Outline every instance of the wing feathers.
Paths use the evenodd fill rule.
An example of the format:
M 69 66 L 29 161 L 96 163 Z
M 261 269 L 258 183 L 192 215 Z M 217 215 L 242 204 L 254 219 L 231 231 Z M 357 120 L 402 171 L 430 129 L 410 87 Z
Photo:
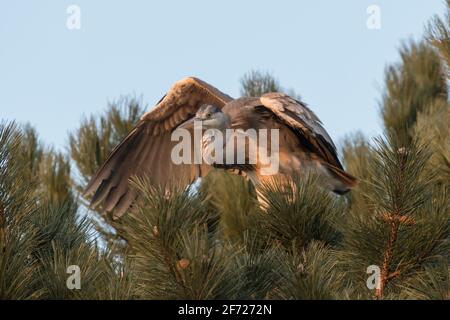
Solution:
M 129 187 L 129 180 L 133 175 L 140 176 L 147 175 L 156 183 L 165 185 L 175 178 L 180 182 L 188 183 L 199 175 L 208 171 L 208 167 L 203 165 L 200 169 L 197 165 L 174 165 L 170 159 L 173 142 L 169 140 L 171 132 L 179 125 L 193 116 L 202 104 L 213 104 L 220 108 L 233 99 L 207 83 L 195 78 L 186 78 L 176 83 L 160 101 L 153 110 L 144 114 L 137 125 L 110 154 L 105 162 L 99 169 L 88 184 L 85 191 L 86 195 L 94 194 L 90 202 L 93 207 L 100 205 L 108 212 L 113 212 L 113 217 L 119 217 L 125 212 L 137 196 Z
M 260 99 L 261 103 L 272 112 L 287 125 L 296 132 L 303 146 L 308 149 L 319 157 L 319 161 L 324 165 L 333 176 L 349 188 L 354 187 L 357 183 L 357 179 L 344 171 L 342 166 L 338 158 L 335 145 L 326 131 L 323 127 L 321 122 L 317 116 L 304 104 L 281 93 L 270 93 L 263 95 Z
M 284 122 L 293 129 L 298 131 L 301 135 L 315 151 L 322 159 L 339 168 L 343 168 L 337 156 L 335 145 L 323 127 L 321 122 L 317 116 L 304 104 L 282 93 L 269 93 L 264 95 L 260 99 L 262 104 L 270 110 Z

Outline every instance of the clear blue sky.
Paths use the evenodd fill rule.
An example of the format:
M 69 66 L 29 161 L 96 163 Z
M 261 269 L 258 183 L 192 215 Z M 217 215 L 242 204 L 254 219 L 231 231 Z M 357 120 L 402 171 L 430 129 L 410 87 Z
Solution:
M 252 68 L 273 71 L 283 86 L 295 89 L 323 121 L 332 138 L 338 141 L 348 133 L 361 130 L 371 137 L 381 132 L 378 108 L 385 65 L 398 59 L 397 50 L 403 39 L 422 37 L 425 24 L 432 15 L 444 12 L 444 0 L 422 0 L 270 1 L 229 0 L 225 1 L 163 1 L 49 0 L 32 1 L 16 0 L 0 0 L 0 119 L 27 121 L 36 126 L 43 140 L 61 149 L 67 141 L 67 133 L 76 128 L 82 116 L 103 111 L 107 101 L 129 93 L 142 94 L 145 101 L 152 107 L 174 82 L 186 76 L 194 75 L 207 81 L 234 97 L 239 97 L 239 78 Z M 81 30 L 66 29 L 67 8 L 71 3 L 81 7 Z M 381 10 L 381 30 L 369 30 L 366 26 L 367 6 L 377 4 Z

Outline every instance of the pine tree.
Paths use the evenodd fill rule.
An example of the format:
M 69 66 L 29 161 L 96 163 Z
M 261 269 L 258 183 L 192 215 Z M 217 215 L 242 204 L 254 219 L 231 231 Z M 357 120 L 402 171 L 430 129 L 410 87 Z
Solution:
M 31 258 L 34 248 L 34 244 L 37 238 L 29 218 L 35 211 L 34 203 L 31 195 L 32 193 L 29 183 L 17 184 L 18 181 L 25 181 L 24 170 L 24 163 L 14 160 L 12 155 L 21 142 L 15 124 L 8 124 L 1 122 L 0 127 L 0 299 L 23 299 L 38 298 L 42 296 L 42 292 L 29 290 L 29 286 L 35 285 L 37 281 L 35 275 L 36 261 Z
M 288 184 L 276 178 L 262 186 L 261 195 L 267 204 L 262 208 L 257 199 L 254 187 L 246 179 L 215 169 L 199 183 L 189 187 L 174 185 L 168 194 L 161 186 L 151 184 L 149 177 L 134 178 L 131 184 L 142 197 L 119 221 L 113 221 L 97 212 L 84 213 L 89 200 L 80 196 L 87 182 L 118 142 L 131 130 L 147 107 L 139 99 L 127 97 L 108 104 L 105 113 L 82 120 L 80 127 L 70 135 L 70 155 L 50 148 L 40 141 L 36 131 L 29 125 L 0 124 L 0 299 L 450 299 L 450 141 L 448 87 L 448 12 L 445 21 L 436 17 L 428 27 L 429 42 L 407 43 L 400 50 L 400 62 L 386 68 L 385 89 L 380 106 L 386 134 L 372 142 L 360 133 L 346 137 L 342 148 L 344 166 L 360 180 L 359 186 L 345 197 L 337 197 L 322 188 L 321 178 L 313 175 L 297 176 Z M 242 96 L 258 96 L 271 91 L 281 91 L 297 97 L 294 91 L 284 89 L 269 72 L 252 71 L 241 79 Z M 81 289 L 70 289 L 67 284 L 69 266 L 80 267 Z M 377 288 L 368 287 L 368 270 L 379 271 Z
M 439 257 L 448 260 L 450 249 L 448 240 L 450 235 L 450 220 L 448 188 L 434 186 L 435 173 L 426 170 L 425 164 L 429 158 L 429 152 L 422 146 L 413 141 L 408 148 L 401 147 L 395 137 L 384 140 L 378 140 L 375 155 L 369 162 L 370 178 L 362 182 L 361 192 L 367 203 L 365 208 L 353 207 L 342 229 L 343 237 L 341 260 L 354 290 L 362 296 L 369 297 L 371 292 L 365 287 L 365 280 L 369 276 L 364 272 L 369 266 L 374 265 L 380 267 L 380 286 L 374 295 L 378 298 L 394 298 L 400 294 L 402 286 L 412 277 L 428 268 L 435 266 Z
M 225 175 L 227 181 L 241 186 L 241 195 L 235 199 L 233 191 L 221 196 L 220 202 L 210 198 L 211 193 L 203 192 L 204 188 L 208 188 L 204 183 L 198 191 L 175 186 L 169 191 L 170 196 L 159 186 L 153 185 L 145 178 L 136 178 L 132 184 L 142 196 L 140 202 L 123 219 L 123 233 L 128 243 L 127 256 L 134 261 L 137 287 L 140 297 L 150 299 L 268 299 L 311 299 L 336 297 L 336 291 L 340 284 L 340 275 L 336 272 L 333 246 L 337 244 L 339 236 L 333 222 L 336 215 L 341 211 L 337 200 L 321 189 L 314 178 L 298 181 L 297 188 L 289 190 L 267 190 L 271 198 L 267 212 L 261 210 L 252 190 L 247 188 L 246 182 Z M 318 203 L 322 196 L 329 200 Z M 294 204 L 289 200 L 295 198 Z M 281 213 L 281 218 L 275 215 Z
M 129 265 L 122 263 L 118 265 L 108 248 L 102 249 L 98 246 L 92 225 L 87 219 L 79 217 L 77 199 L 68 192 L 66 176 L 63 162 L 51 150 L 48 154 L 44 146 L 37 143 L 38 139 L 34 131 L 28 126 L 21 128 L 13 124 L 0 123 L 0 130 L 0 295 L 0 299 L 86 299 L 131 298 L 135 296 L 131 284 L 133 280 L 132 271 L 122 278 L 121 271 Z M 67 286 L 69 266 L 79 266 L 81 289 L 72 289 Z
M 421 142 L 423 144 L 428 146 L 432 152 L 430 156 L 430 159 L 427 164 L 431 169 L 438 171 L 438 183 L 443 184 L 450 182 L 450 126 L 448 125 L 450 122 L 450 102 L 441 100 L 432 105 L 426 112 L 419 112 L 414 130 L 414 134 Z
M 341 249 L 338 253 L 340 264 L 345 274 L 346 292 L 349 297 L 394 299 L 401 298 L 448 297 L 448 279 L 450 216 L 448 196 L 448 143 L 450 135 L 448 124 L 449 107 L 444 68 L 435 51 L 425 43 L 415 44 L 411 43 L 401 49 L 401 63 L 386 69 L 386 92 L 383 97 L 382 112 L 387 136 L 377 140 L 375 146 L 371 146 L 362 135 L 348 139 L 344 147 L 344 162 L 361 180 L 359 187 L 351 193 L 347 219 L 341 224 L 342 240 Z M 367 288 L 366 281 L 369 275 L 364 272 L 371 265 L 380 269 L 379 287 L 374 293 Z
M 444 67 L 440 58 L 433 48 L 423 42 L 417 43 L 409 42 L 411 43 L 404 44 L 400 50 L 401 63 L 388 67 L 385 76 L 385 83 L 386 89 L 382 99 L 381 111 L 386 129 L 389 134 L 394 134 L 402 141 L 402 145 L 407 146 L 413 138 L 414 125 L 417 119 L 418 113 L 425 112 L 434 105 L 438 105 L 442 101 L 447 102 L 448 94 L 447 81 L 444 72 Z
M 439 51 L 442 57 L 446 63 L 447 67 L 447 77 L 450 77 L 450 70 L 448 67 L 450 67 L 450 0 L 446 0 L 446 12 L 443 20 L 437 14 L 428 25 L 427 30 L 427 35 L 429 40 Z
M 418 115 L 416 130 L 416 135 L 421 139 L 424 144 L 430 144 L 433 151 L 432 159 L 430 165 L 439 169 L 442 183 L 450 181 L 450 129 L 448 125 L 450 118 L 450 107 L 448 99 L 441 99 L 433 104 L 428 110 Z M 446 0 L 446 13 L 443 21 L 439 16 L 435 16 L 429 24 L 427 29 L 428 39 L 432 45 L 436 47 L 444 61 L 447 73 L 447 80 L 450 76 L 450 0 Z M 425 132 L 429 134 L 420 134 Z
M 99 167 L 106 159 L 113 149 L 132 129 L 136 124 L 140 117 L 147 109 L 140 99 L 130 96 L 123 96 L 115 101 L 109 102 L 104 113 L 100 115 L 82 119 L 80 126 L 74 132 L 69 135 L 70 154 L 77 168 L 77 179 L 75 183 L 76 190 L 82 193 L 89 180 Z
M 129 133 L 136 124 L 143 113 L 147 110 L 147 106 L 143 104 L 141 99 L 130 96 L 123 96 L 115 101 L 109 102 L 104 113 L 97 116 L 92 115 L 88 118 L 83 119 L 79 127 L 74 132 L 69 135 L 70 154 L 76 168 L 76 172 L 73 184 L 75 189 L 79 194 L 83 194 L 85 187 L 93 175 L 99 167 L 106 159 L 116 145 Z M 101 234 L 103 241 L 111 242 L 109 245 L 119 251 L 123 249 L 124 244 L 123 239 L 118 232 L 120 228 L 120 224 L 115 224 L 112 218 L 101 214 L 101 208 L 97 211 L 88 210 L 91 220 L 95 225 L 97 231 Z M 90 199 L 82 199 L 85 206 L 87 207 Z
M 70 164 L 67 156 L 61 152 L 56 151 L 52 148 L 47 147 L 41 142 L 35 129 L 31 125 L 27 124 L 17 129 L 21 131 L 21 138 L 13 156 L 16 161 L 24 165 L 22 171 L 25 180 L 30 181 L 37 178 L 40 183 L 36 187 L 41 196 L 55 203 L 62 202 L 67 198 L 72 196 L 72 188 Z
M 266 93 L 273 92 L 281 92 L 285 93 L 298 100 L 301 100 L 300 96 L 292 89 L 285 89 L 274 76 L 272 73 L 266 71 L 252 70 L 242 76 L 240 81 L 241 87 L 240 93 L 242 97 L 259 97 Z
M 124 217 L 124 232 L 130 248 L 130 257 L 135 261 L 136 271 L 138 277 L 138 291 L 143 298 L 158 299 L 205 299 L 224 298 L 230 296 L 226 284 L 230 279 L 228 269 L 232 257 L 224 253 L 222 247 L 209 235 L 208 224 L 213 218 L 203 205 L 204 199 L 199 196 L 192 196 L 190 190 L 174 187 L 170 192 L 171 196 L 166 198 L 166 192 L 158 186 L 153 185 L 146 179 L 139 179 L 133 185 L 143 195 L 141 204 L 131 213 Z

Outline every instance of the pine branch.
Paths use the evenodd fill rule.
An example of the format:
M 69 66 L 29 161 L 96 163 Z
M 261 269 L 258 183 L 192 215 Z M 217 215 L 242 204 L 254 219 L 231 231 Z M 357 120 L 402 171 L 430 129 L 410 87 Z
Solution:
M 241 87 L 241 96 L 246 97 L 259 97 L 266 93 L 275 92 L 283 92 L 295 99 L 301 100 L 301 97 L 292 89 L 286 89 L 281 86 L 279 82 L 270 72 L 266 72 L 257 70 L 251 70 L 242 77 L 240 81 Z
M 401 141 L 400 146 L 407 147 L 412 140 L 414 127 L 419 113 L 427 111 L 432 105 L 438 101 L 446 101 L 448 97 L 448 89 L 442 61 L 434 49 L 424 42 L 418 43 L 410 42 L 403 45 L 400 51 L 401 63 L 395 65 L 391 65 L 385 72 L 385 84 L 386 88 L 383 97 L 381 105 L 381 112 L 387 133 L 395 136 Z
M 390 224 L 389 238 L 384 254 L 383 263 L 381 271 L 380 288 L 377 288 L 376 295 L 377 298 L 383 298 L 383 291 L 389 280 L 393 278 L 393 274 L 389 271 L 391 266 L 393 253 L 395 244 L 397 240 L 399 222 L 394 220 Z M 397 270 L 396 273 L 400 273 Z
M 447 77 L 450 78 L 450 21 L 450 0 L 446 0 L 446 12 L 443 20 L 438 15 L 434 16 L 428 25 L 426 30 L 428 39 L 439 51 L 441 55 L 446 62 L 447 66 Z
M 329 193 L 324 187 L 324 182 L 317 176 L 311 174 L 304 176 L 294 176 L 291 182 L 287 182 L 282 179 L 275 178 L 264 183 L 260 189 L 261 194 L 268 207 L 262 215 L 262 225 L 266 230 L 266 237 L 270 239 L 276 239 L 289 248 L 293 240 L 300 247 L 306 247 L 312 240 L 319 240 L 331 245 L 336 245 L 339 241 L 340 235 L 335 226 L 336 219 L 341 213 L 343 203 L 338 199 Z

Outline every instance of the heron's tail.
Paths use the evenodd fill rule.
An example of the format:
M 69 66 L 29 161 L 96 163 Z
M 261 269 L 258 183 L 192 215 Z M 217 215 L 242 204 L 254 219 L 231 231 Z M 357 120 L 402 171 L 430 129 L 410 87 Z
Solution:
M 341 169 L 327 163 L 322 164 L 324 165 L 332 177 L 336 179 L 339 183 L 335 187 L 333 191 L 339 194 L 345 194 L 353 188 L 358 184 L 358 180 L 355 177 Z

